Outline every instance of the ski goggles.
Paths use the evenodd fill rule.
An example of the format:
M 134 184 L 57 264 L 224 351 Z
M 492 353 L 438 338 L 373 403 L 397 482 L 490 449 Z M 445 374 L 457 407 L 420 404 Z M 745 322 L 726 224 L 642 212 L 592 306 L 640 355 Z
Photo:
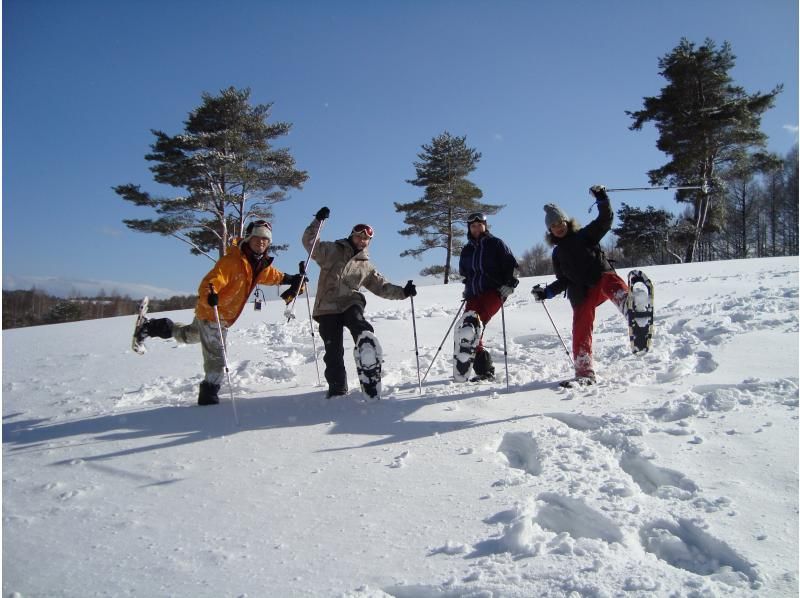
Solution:
M 470 214 L 467 219 L 467 224 L 471 224 L 475 222 L 480 222 L 485 224 L 487 221 L 485 214 L 481 212 L 476 212 Z
M 272 227 L 270 222 L 263 220 L 257 220 L 249 223 L 246 229 L 246 234 L 250 234 L 255 228 L 265 228 L 270 231 L 272 231 Z
M 350 235 L 359 235 L 364 237 L 368 239 L 372 239 L 374 235 L 374 231 L 372 227 L 366 224 L 356 224 L 353 228 Z

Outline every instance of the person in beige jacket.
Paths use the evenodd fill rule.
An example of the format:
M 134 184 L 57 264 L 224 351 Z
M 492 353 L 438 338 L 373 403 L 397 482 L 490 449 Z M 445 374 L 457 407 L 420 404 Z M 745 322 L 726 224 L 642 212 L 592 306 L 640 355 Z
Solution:
M 400 300 L 417 294 L 412 280 L 403 287 L 390 283 L 380 274 L 369 259 L 368 248 L 374 234 L 373 228 L 365 224 L 356 224 L 348 237 L 331 242 L 319 241 L 319 232 L 323 222 L 330 216 L 330 209 L 324 206 L 316 214 L 314 219 L 303 233 L 302 241 L 311 258 L 320 266 L 320 272 L 312 318 L 319 324 L 319 332 L 325 347 L 325 377 L 328 384 L 327 398 L 346 394 L 348 390 L 347 375 L 344 361 L 343 332 L 345 327 L 349 330 L 355 344 L 354 356 L 362 390 L 371 398 L 380 397 L 382 350 L 373 328 L 363 315 L 367 298 L 359 291 L 363 287 L 382 298 Z

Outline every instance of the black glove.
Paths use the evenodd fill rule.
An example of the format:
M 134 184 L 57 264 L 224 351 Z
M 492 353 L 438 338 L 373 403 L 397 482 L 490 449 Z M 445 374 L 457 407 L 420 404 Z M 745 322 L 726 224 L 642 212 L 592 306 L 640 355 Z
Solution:
M 279 295 L 287 305 L 292 302 L 297 295 L 304 294 L 306 278 L 303 274 L 288 275 L 284 274 L 284 278 L 283 282 L 290 284 L 289 288 Z
M 209 285 L 209 293 L 207 297 L 207 301 L 209 306 L 213 307 L 218 306 L 219 302 L 219 297 L 215 290 L 214 290 L 213 286 Z
M 605 186 L 601 185 L 595 185 L 590 188 L 590 192 L 593 197 L 598 201 L 609 201 L 609 198 L 607 194 Z
M 326 220 L 330 215 L 330 209 L 327 207 L 323 207 L 315 214 L 315 218 L 320 222 Z
M 538 284 L 532 288 L 531 292 L 534 296 L 537 302 L 542 302 L 548 298 L 547 287 L 543 287 Z
M 413 296 L 412 297 L 417 295 L 416 286 L 413 284 L 413 280 L 409 280 L 403 289 L 405 297 Z
M 299 289 L 302 284 L 306 279 L 302 274 L 298 274 L 292 275 L 284 273 L 281 283 L 282 284 Z

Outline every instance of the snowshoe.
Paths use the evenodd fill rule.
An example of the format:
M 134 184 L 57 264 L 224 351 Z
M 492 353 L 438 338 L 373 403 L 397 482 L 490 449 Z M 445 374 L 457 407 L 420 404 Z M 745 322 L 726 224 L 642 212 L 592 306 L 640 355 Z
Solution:
M 148 336 L 145 327 L 148 321 L 146 317 L 148 311 L 149 299 L 146 295 L 140 303 L 132 337 L 132 350 L 138 354 L 144 354 L 146 350 L 143 341 Z
M 495 375 L 492 373 L 486 373 L 488 374 L 477 375 L 473 376 L 469 381 L 473 383 L 488 382 L 493 382 L 495 379 Z
M 364 393 L 371 398 L 380 398 L 381 390 L 381 366 L 383 359 L 381 347 L 376 337 L 369 330 L 361 333 L 356 342 L 354 349 L 354 355 L 361 388 Z
M 633 353 L 649 351 L 652 345 L 652 338 L 654 330 L 654 287 L 649 278 L 641 270 L 631 270 L 628 275 L 628 281 L 629 291 L 626 303 L 626 313 L 628 321 L 629 337 Z
M 563 388 L 578 388 L 582 387 L 589 386 L 596 384 L 596 379 L 592 376 L 579 376 L 572 379 L 570 379 L 559 382 L 559 386 Z
M 479 316 L 473 311 L 469 311 L 464 314 L 461 325 L 454 333 L 454 362 L 453 377 L 456 382 L 466 382 L 469 378 L 469 373 L 473 366 L 473 361 L 475 357 L 475 351 L 481 337 L 482 329 L 482 325 Z

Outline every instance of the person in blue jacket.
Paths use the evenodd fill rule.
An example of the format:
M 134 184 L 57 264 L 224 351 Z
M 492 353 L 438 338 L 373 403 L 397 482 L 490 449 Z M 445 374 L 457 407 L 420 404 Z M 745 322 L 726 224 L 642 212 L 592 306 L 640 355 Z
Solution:
M 464 314 L 454 336 L 454 380 L 463 382 L 467 380 L 471 367 L 477 379 L 494 379 L 494 368 L 491 356 L 484 347 L 482 340 L 485 327 L 493 316 L 499 311 L 505 301 L 514 291 L 519 281 L 514 275 L 518 264 L 510 249 L 502 240 L 489 232 L 486 215 L 477 211 L 467 217 L 468 231 L 467 242 L 462 250 L 459 261 L 459 271 L 465 285 L 463 297 L 466 301 Z

